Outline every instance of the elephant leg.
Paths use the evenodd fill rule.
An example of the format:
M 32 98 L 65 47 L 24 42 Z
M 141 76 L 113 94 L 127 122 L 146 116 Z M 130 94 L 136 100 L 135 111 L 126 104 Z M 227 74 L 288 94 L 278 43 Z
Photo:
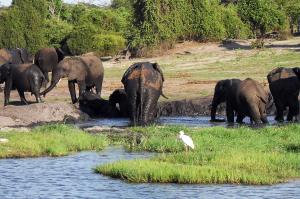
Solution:
M 43 73 L 46 81 L 45 82 L 45 87 L 47 85 L 50 80 L 49 81 L 49 77 L 48 72 L 45 72 Z
M 76 93 L 75 88 L 75 82 L 73 81 L 68 81 L 68 85 L 71 98 L 73 104 L 75 104 L 77 101 Z
M 130 115 L 133 125 L 135 126 L 137 125 L 137 121 L 138 117 L 137 118 L 138 113 L 137 106 L 137 97 L 135 94 L 133 97 L 132 95 L 130 101 L 131 103 L 131 107 L 130 105 L 131 111 Z
M 260 117 L 260 121 L 261 119 L 262 123 L 267 124 L 269 123 L 267 117 L 266 108 L 266 104 L 265 104 L 261 102 L 259 107 Z
M 103 77 L 99 78 L 99 79 L 96 83 L 95 85 L 96 89 L 96 94 L 98 94 L 101 98 L 101 94 L 103 79 Z
M 8 105 L 9 104 L 10 94 L 12 86 L 12 80 L 10 79 L 5 82 L 4 95 L 4 106 Z
M 42 79 L 36 78 L 35 77 L 33 82 L 30 82 L 31 90 L 34 95 L 35 95 L 36 101 L 38 103 L 39 103 L 43 102 L 40 96 L 40 88 L 42 83 Z
M 287 117 L 287 121 L 293 121 L 294 117 L 297 119 L 297 115 L 299 114 L 299 107 L 298 96 L 294 96 L 296 97 L 291 98 L 289 102 L 289 112 Z
M 27 105 L 29 104 L 26 99 L 24 93 L 24 91 L 23 90 L 19 90 L 18 88 L 18 92 L 22 103 L 23 102 L 26 106 Z
M 228 123 L 234 123 L 234 111 L 232 107 L 228 102 L 226 105 L 226 114 Z
M 259 108 L 257 104 L 253 102 L 254 103 L 249 102 L 249 108 L 250 118 L 252 118 L 252 120 L 253 120 L 255 124 L 260 124 L 261 122 L 261 120 Z
M 283 122 L 284 120 L 283 114 L 284 108 L 283 103 L 280 101 L 275 101 L 274 104 L 275 102 L 276 111 L 276 115 L 275 120 L 279 122 Z
M 243 122 L 244 117 L 245 119 L 245 115 L 243 114 L 239 114 L 241 113 L 237 114 L 237 117 L 236 122 L 240 124 L 244 123 Z
M 77 81 L 79 89 L 79 96 L 80 96 L 85 93 L 85 92 L 87 88 L 85 81 L 84 80 L 82 81 Z

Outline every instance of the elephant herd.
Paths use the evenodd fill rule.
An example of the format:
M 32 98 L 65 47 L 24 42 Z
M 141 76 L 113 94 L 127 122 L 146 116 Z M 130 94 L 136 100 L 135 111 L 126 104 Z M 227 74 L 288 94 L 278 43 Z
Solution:
M 276 113 L 275 120 L 279 122 L 284 122 L 284 112 L 287 107 L 288 109 L 287 121 L 297 121 L 297 117 L 299 113 L 299 103 L 298 99 L 300 87 L 300 67 L 291 68 L 279 67 L 274 69 L 267 75 L 270 91 L 270 93 L 264 90 L 263 86 L 253 79 L 248 78 L 242 81 L 238 79 L 233 79 L 221 80 L 216 85 L 213 100 L 211 106 L 211 121 L 224 121 L 222 120 L 216 119 L 216 110 L 218 105 L 224 101 L 226 104 L 226 113 L 228 123 L 234 123 L 234 115 L 237 114 L 236 122 L 242 123 L 245 116 L 250 117 L 250 120 L 256 124 L 264 123 L 268 123 L 266 112 L 268 106 L 269 106 L 274 102 L 276 109 Z
M 164 79 L 163 73 L 158 63 L 140 62 L 131 65 L 125 72 L 121 81 L 124 85 L 124 89 L 116 89 L 110 96 L 108 101 L 101 98 L 101 93 L 104 74 L 104 69 L 101 61 L 98 57 L 89 55 L 85 56 L 73 56 L 65 57 L 64 52 L 57 48 L 43 48 L 36 53 L 35 56 L 31 56 L 25 49 L 0 49 L 0 84 L 5 83 L 4 94 L 4 105 L 9 104 L 10 91 L 16 89 L 18 92 L 21 100 L 24 104 L 28 104 L 24 96 L 24 92 L 31 92 L 35 97 L 37 102 L 42 102 L 41 96 L 45 96 L 49 92 L 55 87 L 61 78 L 67 78 L 70 95 L 73 103 L 79 102 L 80 107 L 88 113 L 93 113 L 95 109 L 109 117 L 129 117 L 134 125 L 146 125 L 153 122 L 157 114 L 157 103 L 160 96 L 165 97 L 162 91 Z M 244 80 L 234 79 L 228 79 L 217 82 L 211 106 L 211 121 L 217 122 L 222 120 L 216 118 L 216 112 L 219 104 L 225 102 L 226 104 L 226 114 L 228 123 L 233 123 L 236 115 L 236 122 L 241 123 L 247 115 L 255 124 L 268 123 L 266 109 L 274 102 L 277 110 L 275 119 L 281 123 L 284 119 L 283 113 L 288 106 L 287 121 L 295 121 L 299 112 L 299 105 L 298 98 L 300 87 L 300 68 L 285 68 L 281 67 L 273 70 L 266 76 L 269 83 L 270 93 L 265 90 L 261 84 L 250 78 Z M 52 72 L 51 84 L 47 87 L 49 80 L 48 72 Z M 79 97 L 76 96 L 75 84 L 77 84 L 79 89 Z M 48 88 L 41 92 L 40 90 L 43 86 Z

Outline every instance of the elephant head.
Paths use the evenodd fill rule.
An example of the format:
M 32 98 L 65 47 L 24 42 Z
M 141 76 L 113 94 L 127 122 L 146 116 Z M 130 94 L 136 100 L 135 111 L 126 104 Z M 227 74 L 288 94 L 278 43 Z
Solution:
M 122 117 L 129 117 L 129 107 L 130 105 L 128 101 L 127 95 L 124 89 L 117 89 L 110 95 L 109 99 L 109 103 L 113 108 L 117 108 L 119 110 Z
M 231 100 L 231 98 L 234 98 L 234 95 L 232 91 L 241 81 L 242 80 L 236 79 L 225 79 L 227 80 L 222 80 L 218 81 L 215 87 L 214 95 L 211 106 L 211 121 L 225 121 L 216 119 L 216 113 L 218 105 L 222 103 L 228 101 L 226 100 Z
M 0 66 L 0 84 L 1 84 L 7 81 L 8 78 L 11 74 L 11 67 L 10 63 L 5 63 L 7 64 L 2 64 L 4 65 Z
M 300 81 L 300 68 L 299 67 L 295 67 L 292 69 Z
M 71 58 L 66 58 L 60 62 L 59 63 L 56 67 L 53 68 L 52 75 L 51 83 L 49 87 L 41 93 L 41 95 L 45 95 L 49 92 L 57 85 L 61 78 L 67 77 L 72 78 L 73 73 L 71 73 L 75 71 L 72 71 L 72 63 Z

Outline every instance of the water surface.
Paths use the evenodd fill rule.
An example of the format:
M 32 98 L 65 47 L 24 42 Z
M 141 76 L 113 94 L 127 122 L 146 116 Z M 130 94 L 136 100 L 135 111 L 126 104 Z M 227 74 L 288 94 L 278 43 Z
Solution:
M 121 149 L 110 148 L 100 152 L 84 152 L 64 157 L 53 158 L 51 157 L 33 158 L 17 159 L 6 159 L 0 160 L 0 199 L 34 198 L 49 199 L 63 198 L 67 199 L 82 198 L 86 199 L 107 198 L 134 198 L 132 199 L 151 198 L 159 199 L 166 198 L 248 198 L 299 198 L 300 194 L 300 181 L 294 181 L 286 183 L 269 186 L 220 185 L 189 185 L 167 184 L 142 184 L 128 183 L 100 175 L 93 172 L 93 168 L 97 165 L 115 161 L 122 159 L 145 158 L 152 156 L 154 154 L 146 153 L 128 153 Z

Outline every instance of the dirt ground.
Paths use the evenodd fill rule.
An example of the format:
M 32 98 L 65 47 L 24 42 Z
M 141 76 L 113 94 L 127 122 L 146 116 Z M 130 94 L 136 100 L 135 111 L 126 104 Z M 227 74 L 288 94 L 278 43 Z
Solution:
M 165 76 L 163 91 L 169 98 L 168 100 L 161 98 L 159 99 L 163 101 L 170 101 L 203 97 L 205 106 L 209 104 L 207 99 L 211 99 L 211 95 L 213 95 L 214 87 L 218 80 L 228 78 L 241 78 L 252 77 L 265 85 L 267 90 L 266 78 L 267 72 L 277 66 L 300 66 L 300 37 L 296 37 L 285 41 L 267 41 L 265 50 L 254 49 L 250 49 L 251 41 L 238 40 L 214 43 L 208 43 L 186 42 L 176 44 L 175 48 L 167 51 L 159 52 L 157 56 L 150 58 L 142 58 L 126 60 L 103 62 L 105 71 L 102 93 L 102 97 L 107 99 L 114 90 L 123 87 L 121 80 L 122 76 L 125 71 L 132 63 L 144 61 L 156 62 L 160 64 Z M 71 105 L 71 101 L 68 89 L 67 80 L 63 79 L 44 99 L 46 104 L 61 103 L 67 104 L 66 107 Z M 24 111 L 37 111 L 36 115 L 42 112 L 47 112 L 46 107 L 37 109 L 23 109 L 20 105 L 16 108 L 12 109 L 11 115 L 17 114 L 26 115 Z M 9 113 L 2 114 L 8 110 L 3 107 L 3 90 L 0 93 L 0 115 L 5 116 L 10 115 Z M 17 91 L 12 91 L 11 95 L 12 107 L 20 101 Z M 35 97 L 26 92 L 26 98 L 30 101 L 35 102 Z

